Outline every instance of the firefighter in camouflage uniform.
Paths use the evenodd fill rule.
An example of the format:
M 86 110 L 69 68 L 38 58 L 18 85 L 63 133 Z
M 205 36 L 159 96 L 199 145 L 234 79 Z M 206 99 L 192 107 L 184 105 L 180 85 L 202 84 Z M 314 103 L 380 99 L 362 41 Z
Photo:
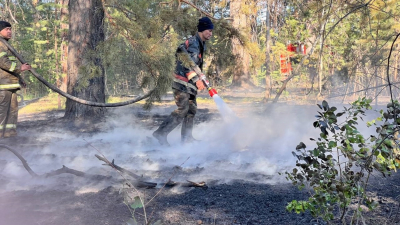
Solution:
M 182 62 L 176 59 L 176 67 L 172 86 L 175 102 L 178 108 L 171 113 L 162 123 L 159 127 L 152 135 L 158 140 L 161 145 L 169 145 L 167 138 L 168 134 L 182 122 L 181 135 L 181 139 L 183 143 L 191 142 L 195 140 L 192 135 L 192 131 L 194 123 L 194 119 L 197 109 L 197 104 L 196 99 L 197 91 L 205 88 L 202 78 L 204 74 L 198 75 L 191 69 L 185 67 Z M 199 21 L 197 26 L 198 30 L 197 34 L 188 39 L 178 48 L 177 53 L 179 52 L 180 47 L 185 47 L 191 58 L 202 71 L 203 63 L 203 56 L 206 49 L 205 41 L 209 40 L 212 36 L 213 24 L 211 20 L 207 17 L 202 17 Z
M 16 92 L 22 87 L 27 86 L 19 74 L 24 71 L 31 69 L 30 65 L 26 64 L 21 64 L 5 45 L 0 41 L 0 137 L 9 137 L 14 136 L 18 133 L 16 132 L 18 113 L 18 105 Z M 11 24 L 5 21 L 0 21 L 0 37 L 8 41 L 12 36 Z

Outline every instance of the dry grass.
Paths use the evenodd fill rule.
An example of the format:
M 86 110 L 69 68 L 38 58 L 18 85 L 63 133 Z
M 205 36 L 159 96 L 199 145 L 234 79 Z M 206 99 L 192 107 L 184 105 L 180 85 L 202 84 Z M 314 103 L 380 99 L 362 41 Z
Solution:
M 26 114 L 30 114 L 46 112 L 56 110 L 64 110 L 65 108 L 65 104 L 66 98 L 61 96 L 61 108 L 58 107 L 58 94 L 56 93 L 52 93 L 44 97 L 40 98 L 36 101 L 29 103 L 24 107 L 19 110 L 19 114 L 23 115 Z M 106 102 L 109 103 L 115 103 L 130 100 L 133 98 L 124 97 L 109 97 Z M 146 101 L 142 101 L 135 103 L 136 104 L 144 104 L 145 102 Z M 29 102 L 31 101 L 26 101 Z
M 41 98 L 27 105 L 19 110 L 19 114 L 29 114 L 45 112 L 56 110 L 58 110 L 58 94 L 54 93 L 53 93 Z M 65 109 L 65 98 L 61 96 L 61 108 L 59 109 Z
M 56 93 L 52 93 L 48 95 L 30 103 L 24 107 L 19 110 L 19 114 L 23 115 L 26 114 L 32 114 L 46 112 L 56 110 L 65 110 L 65 98 L 61 96 L 61 108 L 58 107 L 58 101 L 59 95 Z M 262 98 L 247 97 L 243 97 L 239 99 L 232 98 L 228 97 L 220 96 L 226 103 L 234 103 L 239 101 L 243 103 L 248 102 L 261 101 Z M 212 98 L 206 95 L 202 95 L 197 97 L 197 103 L 202 105 L 215 104 Z M 114 103 L 127 101 L 133 99 L 128 97 L 119 97 L 111 96 L 107 98 L 107 103 Z M 171 100 L 159 102 L 152 103 L 156 106 L 159 105 L 163 105 L 167 104 L 176 105 L 173 99 L 171 96 Z M 137 104 L 141 105 L 145 104 L 145 100 L 143 100 L 133 104 Z

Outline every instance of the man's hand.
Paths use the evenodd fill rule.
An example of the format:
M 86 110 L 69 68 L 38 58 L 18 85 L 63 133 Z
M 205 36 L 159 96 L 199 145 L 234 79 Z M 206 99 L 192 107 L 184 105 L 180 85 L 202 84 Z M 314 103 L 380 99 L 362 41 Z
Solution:
M 26 64 L 22 64 L 21 67 L 21 72 L 28 70 L 32 69 L 31 68 L 31 66 L 29 64 L 25 63 Z
M 199 91 L 203 90 L 204 88 L 205 90 L 205 86 L 202 80 L 201 79 L 197 81 L 196 80 L 196 85 Z
M 206 76 L 202 73 L 199 75 L 199 79 L 202 80 L 206 80 Z

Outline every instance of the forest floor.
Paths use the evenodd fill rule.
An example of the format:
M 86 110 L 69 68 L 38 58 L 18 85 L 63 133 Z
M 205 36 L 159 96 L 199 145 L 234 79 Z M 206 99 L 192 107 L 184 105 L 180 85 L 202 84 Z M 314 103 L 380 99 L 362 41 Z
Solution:
M 309 192 L 300 191 L 279 174 L 294 167 L 295 160 L 291 153 L 300 141 L 305 142 L 319 133 L 311 126 L 318 108 L 314 105 L 296 105 L 292 103 L 267 104 L 261 103 L 262 95 L 241 96 L 230 93 L 223 99 L 237 116 L 237 121 L 227 121 L 219 113 L 213 101 L 209 101 L 205 95 L 199 98 L 194 136 L 202 141 L 189 144 L 180 144 L 180 126 L 169 135 L 170 148 L 161 146 L 150 136 L 161 122 L 175 107 L 171 101 L 163 101 L 147 111 L 139 104 L 108 110 L 106 118 L 98 121 L 90 120 L 70 122 L 63 119 L 63 111 L 53 111 L 42 113 L 19 114 L 18 137 L 0 140 L 0 145 L 6 145 L 18 151 L 25 159 L 34 172 L 41 175 L 60 169 L 64 165 L 71 169 L 84 172 L 85 176 L 66 174 L 44 177 L 31 177 L 16 156 L 6 149 L 0 150 L 0 225 L 112 225 L 133 224 L 132 217 L 141 225 L 150 220 L 151 224 L 177 224 L 188 225 L 209 224 L 222 225 L 247 224 L 326 224 L 322 221 L 314 219 L 309 213 L 295 214 L 284 209 L 288 202 L 308 198 Z M 371 178 L 368 194 L 381 204 L 372 212 L 365 210 L 359 224 L 400 224 L 399 198 L 400 194 L 400 175 L 396 173 L 391 177 L 383 178 L 378 174 Z M 130 177 L 122 176 L 115 170 L 97 159 L 94 154 L 102 155 L 122 167 L 140 176 L 146 181 L 157 183 L 155 188 L 150 189 L 129 187 L 129 183 L 134 181 Z M 184 183 L 191 181 L 198 183 L 204 181 L 208 188 L 187 186 L 163 187 L 168 180 Z M 141 196 L 146 207 L 134 210 L 127 205 L 134 203 L 135 196 Z M 353 215 L 348 213 L 346 219 Z

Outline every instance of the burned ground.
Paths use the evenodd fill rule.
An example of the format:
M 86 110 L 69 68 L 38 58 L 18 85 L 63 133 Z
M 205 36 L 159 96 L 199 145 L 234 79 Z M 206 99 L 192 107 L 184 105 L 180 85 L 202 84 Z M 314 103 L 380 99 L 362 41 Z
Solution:
M 181 146 L 179 142 L 179 130 L 169 137 L 172 147 L 165 150 L 151 138 L 151 133 L 169 113 L 175 107 L 169 103 L 158 105 L 151 111 L 145 111 L 139 106 L 132 106 L 109 111 L 103 121 L 77 121 L 73 123 L 62 119 L 63 111 L 20 116 L 18 137 L 1 140 L 1 144 L 6 144 L 20 152 L 27 160 L 32 169 L 39 174 L 44 174 L 64 166 L 84 172 L 90 176 L 80 177 L 70 174 L 65 174 L 44 178 L 32 178 L 26 171 L 17 157 L 7 150 L 0 150 L 0 224 L 15 225 L 23 224 L 58 225 L 125 224 L 132 216 L 129 207 L 124 204 L 124 199 L 136 197 L 135 192 L 127 185 L 127 181 L 111 168 L 95 158 L 93 154 L 103 154 L 111 160 L 150 181 L 158 183 L 157 187 L 152 189 L 138 188 L 147 205 L 145 215 L 149 221 L 161 221 L 165 224 L 323 224 L 324 222 L 313 219 L 309 213 L 299 214 L 287 212 L 285 207 L 292 199 L 308 199 L 308 190 L 300 191 L 277 173 L 290 168 L 294 161 L 290 153 L 298 143 L 314 134 L 311 125 L 316 108 L 312 106 L 279 106 L 274 110 L 270 110 L 270 105 L 266 106 L 256 102 L 249 102 L 240 104 L 229 104 L 241 119 L 250 113 L 252 118 L 262 118 L 254 122 L 247 120 L 244 126 L 246 132 L 251 128 L 258 130 L 252 135 L 233 136 L 228 132 L 236 127 L 214 126 L 222 123 L 222 119 L 215 107 L 208 103 L 201 103 L 196 118 L 196 136 L 204 139 L 198 143 L 188 146 Z M 368 191 L 380 204 L 379 209 L 364 214 L 365 224 L 400 224 L 399 199 L 400 191 L 398 187 L 400 176 L 396 174 L 384 179 L 377 173 L 372 179 Z M 178 186 L 170 188 L 162 185 L 170 179 L 177 182 L 197 181 L 205 181 L 208 188 Z M 145 219 L 143 209 L 136 209 L 135 217 L 141 225 Z M 267 124 L 259 124 L 268 120 Z M 224 140 L 227 136 L 232 139 Z

